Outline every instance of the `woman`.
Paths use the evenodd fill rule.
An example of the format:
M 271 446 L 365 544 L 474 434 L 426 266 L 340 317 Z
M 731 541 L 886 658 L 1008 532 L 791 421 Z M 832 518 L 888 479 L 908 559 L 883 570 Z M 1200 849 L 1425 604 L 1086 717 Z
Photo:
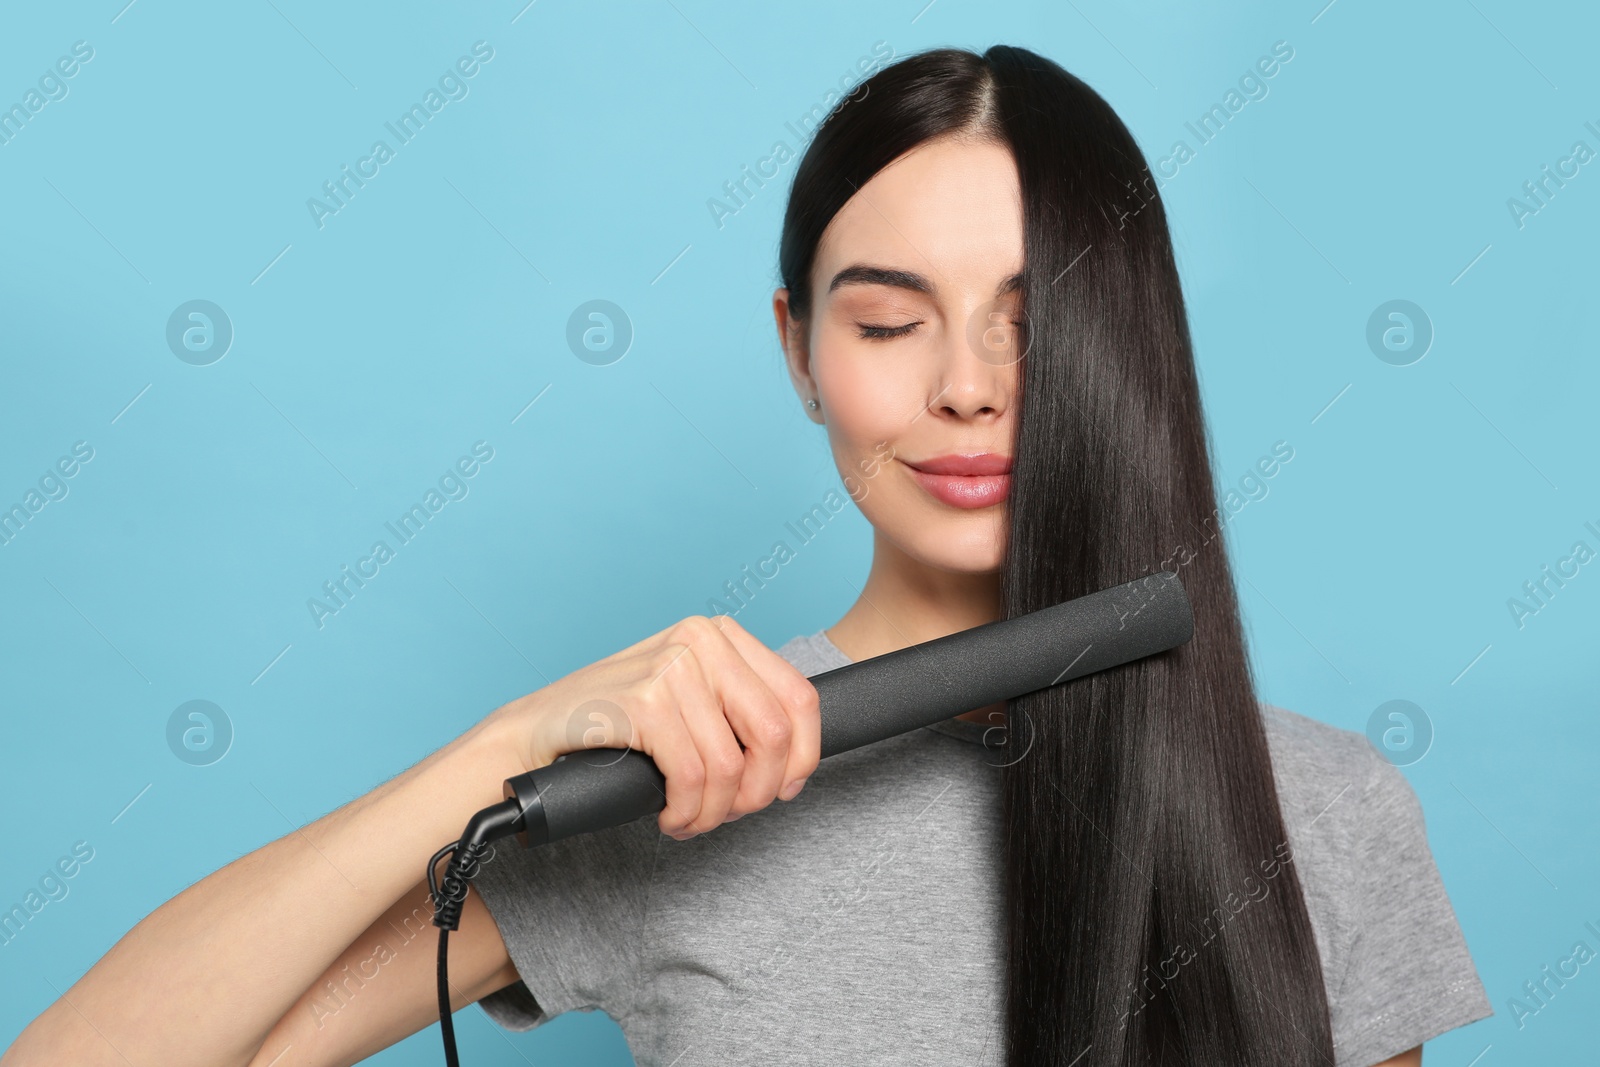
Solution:
M 872 568 L 858 600 L 837 624 L 769 651 L 729 616 L 691 618 L 500 708 L 459 739 L 373 792 L 209 876 L 148 916 L 24 1033 L 3 1063 L 350 1064 L 431 1023 L 435 1011 L 432 909 L 418 876 L 428 856 L 498 795 L 501 780 L 586 746 L 643 749 L 668 780 L 662 814 L 529 852 L 507 844 L 482 867 L 451 950 L 455 1008 L 477 1000 L 502 1025 L 523 1030 L 567 1010 L 602 1007 L 620 1022 L 640 1063 L 1417 1065 L 1424 1040 L 1490 1012 L 1427 847 L 1419 807 L 1404 779 L 1359 737 L 1256 701 L 1218 519 L 1194 364 L 1164 210 L 1135 141 L 1102 98 L 1058 66 L 1024 49 L 930 50 L 885 68 L 834 109 L 799 165 L 785 219 L 774 313 L 792 381 L 875 535 Z M 1178 572 L 1196 610 L 1195 637 L 1175 650 L 818 763 L 817 695 L 804 676 L 1161 571 Z

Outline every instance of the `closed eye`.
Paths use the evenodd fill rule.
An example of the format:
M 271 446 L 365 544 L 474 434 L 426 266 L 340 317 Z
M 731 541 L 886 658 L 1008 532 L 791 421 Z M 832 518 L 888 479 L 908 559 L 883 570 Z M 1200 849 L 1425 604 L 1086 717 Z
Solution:
M 884 326 L 858 323 L 861 332 L 859 337 L 873 339 L 884 339 L 898 337 L 909 334 L 916 326 L 920 325 L 920 321 L 915 321 L 899 326 Z

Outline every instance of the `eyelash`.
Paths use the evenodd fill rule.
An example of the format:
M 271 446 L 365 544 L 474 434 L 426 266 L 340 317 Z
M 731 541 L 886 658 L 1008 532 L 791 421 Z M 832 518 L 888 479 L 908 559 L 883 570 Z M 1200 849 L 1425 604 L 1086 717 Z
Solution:
M 902 326 L 890 327 L 857 323 L 861 330 L 860 337 L 866 339 L 891 339 L 909 334 L 921 321 L 915 321 Z

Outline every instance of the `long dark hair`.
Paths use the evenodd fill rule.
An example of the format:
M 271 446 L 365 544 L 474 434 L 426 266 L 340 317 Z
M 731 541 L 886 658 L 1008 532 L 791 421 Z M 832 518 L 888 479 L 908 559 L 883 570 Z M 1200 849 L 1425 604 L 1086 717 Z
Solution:
M 809 273 L 823 229 L 856 189 L 898 156 L 931 138 L 954 133 L 1004 144 L 1017 161 L 1024 221 L 1024 358 L 1001 588 L 1006 618 L 1164 570 L 1178 572 L 1194 608 L 1195 636 L 1180 648 L 1007 704 L 1011 752 L 1027 750 L 1002 773 L 1007 1057 L 1010 1065 L 1332 1067 L 1332 1036 L 1320 962 L 1282 816 L 1228 559 L 1218 530 L 1215 487 L 1184 303 L 1162 200 L 1140 149 L 1105 99 L 1062 67 L 1026 49 L 998 45 L 982 53 L 940 48 L 912 55 L 880 71 L 830 113 L 798 165 L 783 224 L 779 271 L 802 329 L 812 311 Z

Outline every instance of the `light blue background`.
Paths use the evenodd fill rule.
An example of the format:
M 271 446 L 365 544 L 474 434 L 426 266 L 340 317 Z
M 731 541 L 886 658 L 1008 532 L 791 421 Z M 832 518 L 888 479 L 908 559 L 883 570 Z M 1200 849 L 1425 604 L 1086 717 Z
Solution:
M 95 456 L 0 554 L 4 725 L 0 902 L 9 907 L 78 839 L 96 856 L 0 955 L 0 1041 L 8 1042 L 140 918 L 197 879 L 380 784 L 509 699 L 696 612 L 839 481 L 820 430 L 806 420 L 783 372 L 769 307 L 790 164 L 719 229 L 706 203 L 780 141 L 803 148 L 789 127 L 884 41 L 898 56 L 936 45 L 1022 44 L 1057 60 L 1105 95 L 1155 161 L 1279 39 L 1295 56 L 1166 186 L 1221 482 L 1234 483 L 1280 439 L 1295 457 L 1227 527 L 1264 698 L 1356 731 L 1385 700 L 1414 700 L 1434 723 L 1433 748 L 1405 771 L 1423 802 L 1435 855 L 1497 1015 L 1429 1044 L 1429 1064 L 1550 1064 L 1593 1058 L 1600 964 L 1589 965 L 1519 1029 L 1507 1003 L 1600 923 L 1596 846 L 1598 566 L 1590 564 L 1520 630 L 1506 603 L 1597 526 L 1594 305 L 1600 163 L 1590 163 L 1520 229 L 1506 203 L 1580 139 L 1600 150 L 1595 12 L 1574 2 L 1524 10 L 1509 1 L 1188 5 L 891 3 L 722 6 L 695 0 L 596 5 L 508 0 L 470 13 L 427 4 L 319 5 L 297 0 L 218 5 L 115 0 L 85 5 L 12 5 L 0 21 L 0 105 L 10 105 L 80 39 L 95 56 L 0 152 L 0 503 L 9 506 L 80 439 Z M 852 601 L 870 560 L 869 526 L 847 509 L 738 615 L 768 645 L 834 622 Z M 629 1062 L 619 1031 L 602 1014 L 570 1015 L 532 1034 L 506 1035 L 474 1007 L 457 1015 L 465 1063 Z M 322 629 L 305 604 L 480 439 L 495 458 Z M 495 57 L 320 230 L 305 204 L 480 39 Z M 232 750 L 210 767 L 181 763 L 164 738 L 168 715 L 191 698 L 217 702 L 234 724 Z M 636 333 L 626 357 L 606 367 L 579 361 L 564 341 L 570 312 L 597 297 L 624 307 Z M 166 347 L 167 316 L 193 298 L 219 303 L 237 332 L 225 359 L 193 367 Z M 1421 362 L 1393 367 L 1366 347 L 1368 315 L 1397 297 L 1423 306 L 1437 334 Z M 435 1065 L 441 1054 L 433 1027 L 368 1062 Z

